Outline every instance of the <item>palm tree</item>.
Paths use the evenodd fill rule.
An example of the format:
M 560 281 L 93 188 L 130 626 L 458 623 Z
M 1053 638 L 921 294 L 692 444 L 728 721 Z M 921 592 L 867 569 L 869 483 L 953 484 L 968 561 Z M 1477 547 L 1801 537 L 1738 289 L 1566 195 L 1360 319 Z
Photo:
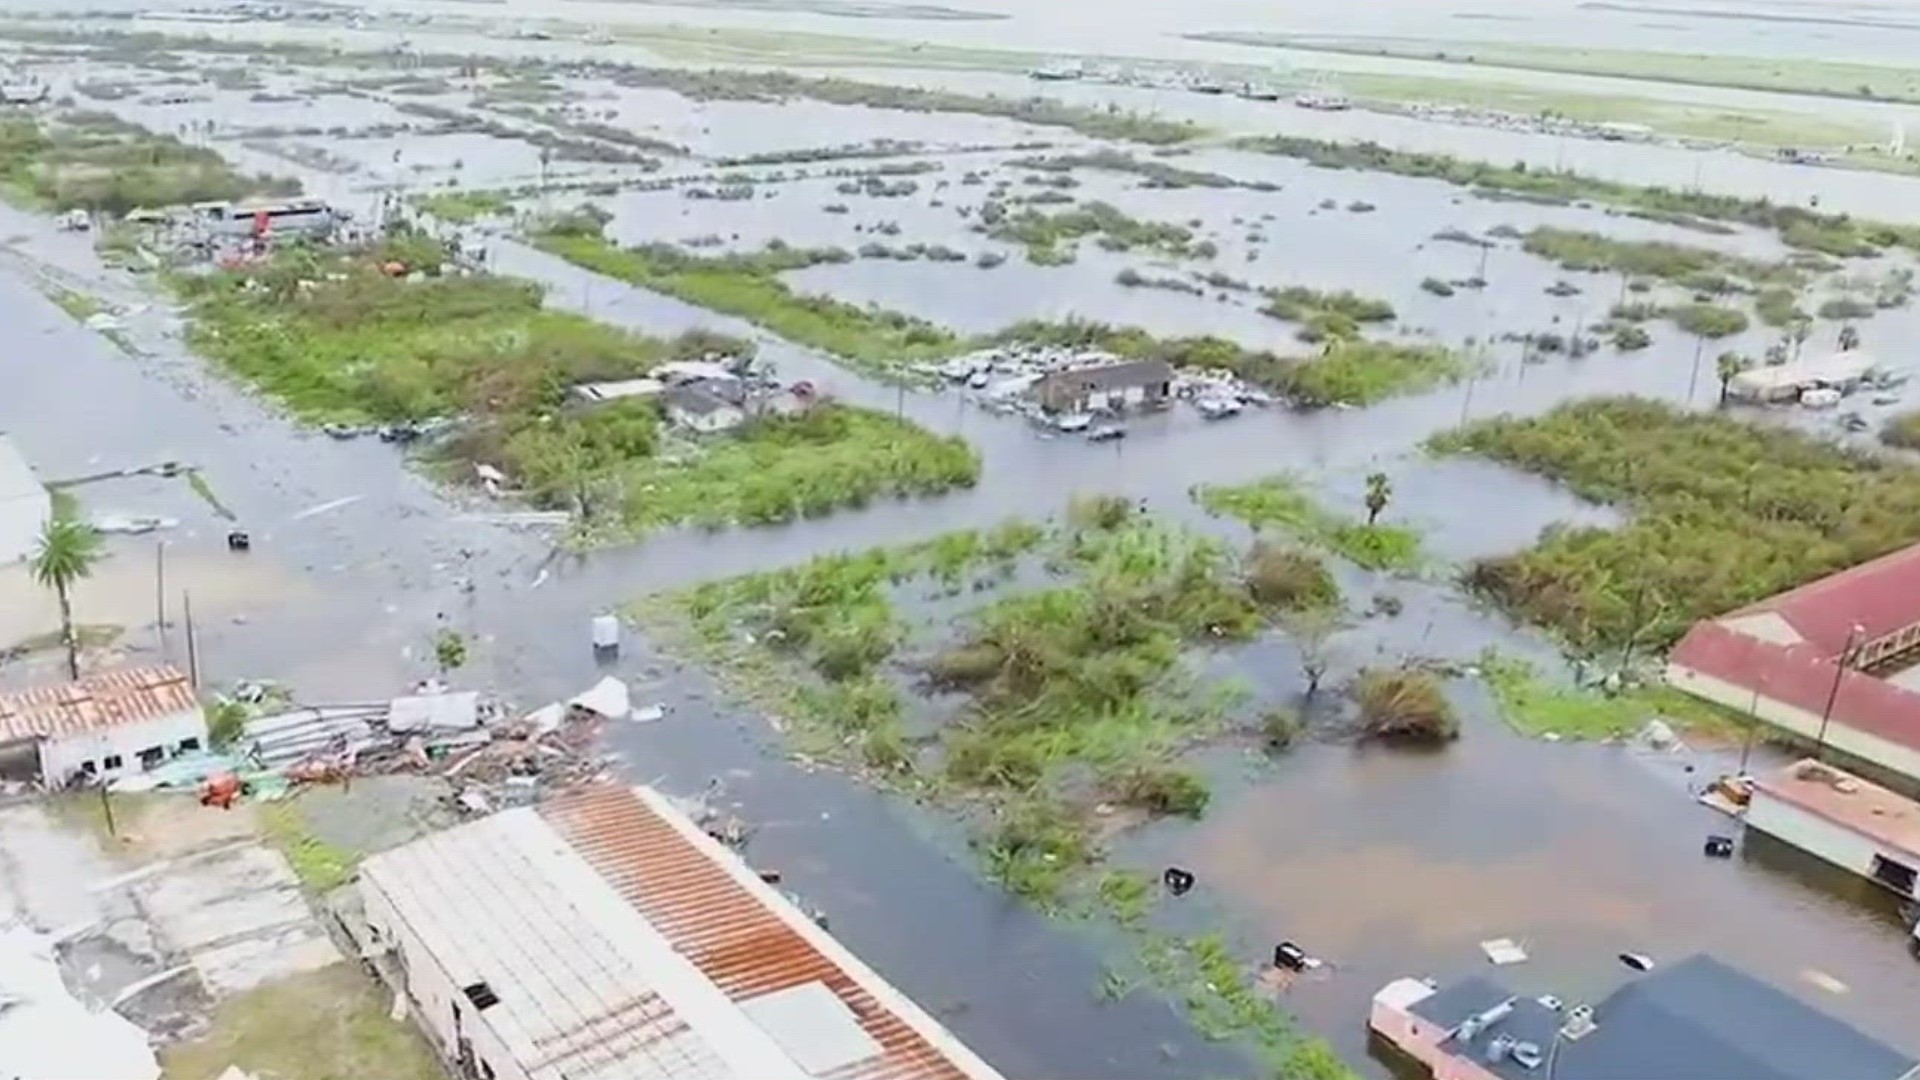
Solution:
M 1794 320 L 1788 332 L 1788 336 L 1792 344 L 1792 357 L 1794 362 L 1798 362 L 1802 346 L 1811 334 L 1811 320 L 1803 317 Z
M 1748 366 L 1746 359 L 1737 352 L 1728 351 L 1720 354 L 1716 360 L 1716 372 L 1720 385 L 1720 402 L 1723 406 L 1728 398 L 1730 383 L 1733 378 Z
M 1392 493 L 1391 483 L 1387 475 L 1381 472 L 1375 472 L 1366 477 L 1366 490 L 1364 502 L 1368 512 L 1367 525 L 1371 528 L 1389 503 Z
M 79 644 L 72 617 L 69 590 L 73 584 L 88 577 L 101 556 L 101 536 L 88 524 L 64 517 L 53 517 L 44 526 L 31 565 L 32 577 L 39 584 L 56 592 L 59 604 L 63 638 L 68 657 L 70 676 L 76 680 L 80 677 L 78 658 Z

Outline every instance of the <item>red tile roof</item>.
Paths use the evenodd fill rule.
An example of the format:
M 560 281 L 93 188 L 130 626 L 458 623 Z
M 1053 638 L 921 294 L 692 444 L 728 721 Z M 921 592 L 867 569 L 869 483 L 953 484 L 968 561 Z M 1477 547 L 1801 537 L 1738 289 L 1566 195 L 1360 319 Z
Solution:
M 55 738 L 167 716 L 200 708 L 187 676 L 168 664 L 92 674 L 76 682 L 43 686 L 0 695 L 0 743 L 33 738 Z
M 1920 695 L 1874 676 L 1850 668 L 1841 678 L 1838 693 L 1834 694 L 1835 660 L 1819 643 L 1781 645 L 1752 637 L 1711 620 L 1695 624 L 1671 653 L 1669 663 L 1749 690 L 1757 689 L 1761 696 L 1818 715 L 1825 711 L 1829 695 L 1833 694 L 1832 723 L 1867 733 L 1896 744 L 1920 750 Z
M 1834 656 L 1846 649 L 1848 636 L 1856 624 L 1865 631 L 1860 641 L 1871 641 L 1920 621 L 1920 545 L 1916 545 L 1861 564 L 1730 613 L 1725 619 L 1771 611 L 1783 617 L 1806 641 L 1819 645 L 1824 652 Z
M 824 1075 L 834 1080 L 997 1080 L 998 1075 L 908 1002 L 897 998 L 891 1006 L 874 993 L 886 984 L 823 934 L 802 933 L 812 928 L 763 883 L 733 871 L 721 861 L 735 858 L 672 811 L 624 786 L 594 785 L 541 804 L 540 814 L 611 886 L 735 1003 L 819 981 L 837 996 L 883 1052 Z

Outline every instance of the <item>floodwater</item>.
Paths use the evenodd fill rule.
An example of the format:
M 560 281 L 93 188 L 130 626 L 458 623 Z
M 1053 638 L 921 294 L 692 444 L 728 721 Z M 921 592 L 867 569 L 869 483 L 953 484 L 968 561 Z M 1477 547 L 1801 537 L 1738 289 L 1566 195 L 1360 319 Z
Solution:
M 756 329 L 584 272 L 501 237 L 492 241 L 495 269 L 546 283 L 551 303 L 656 334 L 703 326 L 751 335 L 784 376 L 970 439 L 986 461 L 980 487 L 942 498 L 894 502 L 774 529 L 675 534 L 585 557 L 555 556 L 541 537 L 499 529 L 406 470 L 388 446 L 300 433 L 184 355 L 173 318 L 124 277 L 99 273 L 82 238 L 52 234 L 43 220 L 0 209 L 0 231 L 17 236 L 0 288 L 15 364 L 1 371 L 0 423 L 52 477 L 170 458 L 194 462 L 257 542 L 245 557 L 221 549 L 226 523 L 179 484 L 115 481 L 81 493 L 88 509 L 179 517 L 162 539 L 194 587 L 202 663 L 211 679 L 274 674 L 314 702 L 379 698 L 428 672 L 431 633 L 449 625 L 475 637 L 472 679 L 532 707 L 596 678 L 585 637 L 587 615 L 632 596 L 844 550 L 1055 512 L 1073 492 L 1114 491 L 1229 538 L 1245 529 L 1205 518 L 1186 498 L 1191 484 L 1293 472 L 1333 505 L 1357 508 L 1368 470 L 1394 475 L 1392 517 L 1419 525 L 1439 561 L 1519 549 L 1548 524 L 1618 520 L 1542 481 L 1480 462 L 1427 459 L 1418 444 L 1464 418 L 1541 410 L 1572 397 L 1628 391 L 1706 408 L 1715 391 L 1691 341 L 1661 325 L 1645 352 L 1523 363 L 1518 344 L 1494 343 L 1478 378 L 1361 410 L 1264 411 L 1209 425 L 1182 408 L 1140 423 L 1115 447 L 1040 436 L 1020 420 L 979 411 L 957 396 L 882 387 Z M 1699 841 L 1728 824 L 1688 799 L 1687 784 L 1722 771 L 1725 756 L 1649 757 L 1628 749 L 1531 742 L 1508 734 L 1470 683 L 1458 684 L 1467 738 L 1434 756 L 1310 744 L 1275 762 L 1224 752 L 1221 790 L 1209 819 L 1124 839 L 1119 857 L 1150 869 L 1175 861 L 1199 872 L 1203 888 L 1165 914 L 1171 927 L 1226 929 L 1252 965 L 1287 937 L 1332 961 L 1330 973 L 1296 987 L 1284 1002 L 1360 1061 L 1366 998 L 1390 977 L 1476 968 L 1478 939 L 1514 936 L 1535 954 L 1515 984 L 1574 1000 L 1602 995 L 1621 974 L 1613 954 L 1711 951 L 1909 1048 L 1920 970 L 1903 951 L 1901 927 L 1878 898 L 1758 842 L 1731 864 L 1700 858 Z M 757 832 L 749 854 L 827 912 L 836 933 L 1011 1076 L 1168 1077 L 1246 1074 L 1236 1054 L 1198 1040 L 1165 1004 L 1146 997 L 1098 1005 L 1099 945 L 1038 918 L 978 880 L 951 825 L 835 776 L 786 763 L 768 726 L 637 635 L 613 669 L 674 710 L 665 721 L 611 732 L 622 775 L 691 793 L 716 776 Z M 1479 272 L 1480 248 L 1431 240 L 1434 231 L 1548 224 L 1708 246 L 1761 258 L 1780 254 L 1767 235 L 1705 236 L 1589 210 L 1481 202 L 1439 183 L 1321 170 L 1241 152 L 1209 149 L 1171 162 L 1281 185 L 1280 191 L 1144 191 L 1125 178 L 1080 171 L 1076 199 L 1103 198 L 1144 219 L 1189 221 L 1221 245 L 1217 268 L 1257 283 L 1353 289 L 1393 300 L 1409 330 L 1446 342 L 1590 322 L 1615 300 L 1616 279 L 1561 273 L 1503 242 L 1487 256 L 1487 290 L 1431 298 L 1417 282 Z M 1203 265 L 1102 253 L 1088 240 L 1075 266 L 1035 268 L 958 215 L 1000 178 L 1029 193 L 1005 154 L 956 147 L 1077 139 L 1004 122 L 939 117 L 937 141 L 953 152 L 904 199 L 840 195 L 814 164 L 812 179 L 763 184 L 752 201 L 691 200 L 677 190 L 599 196 L 626 241 L 720 235 L 724 246 L 930 242 L 1012 255 L 1002 268 L 865 260 L 793 274 L 795 285 L 912 311 L 970 330 L 1072 312 L 1286 348 L 1291 330 L 1238 298 L 1119 288 L 1111 279 L 1123 265 L 1172 276 Z M 592 99 L 589 111 L 658 117 L 647 132 L 717 156 L 915 136 L 936 124 L 886 111 L 710 103 L 624 90 Z M 1336 638 L 1336 675 L 1409 653 L 1468 663 L 1488 644 L 1545 658 L 1552 650 L 1452 589 L 1443 568 L 1419 580 L 1342 570 L 1354 607 L 1383 592 L 1405 603 L 1403 615 L 1360 617 Z M 361 165 L 355 174 L 274 166 L 366 202 L 379 184 L 442 185 L 457 159 L 468 184 L 527 172 L 526 142 L 449 143 L 382 135 L 299 138 Z M 28 286 L 34 275 L 99 284 L 127 317 L 132 357 L 69 321 Z M 1609 171 L 1699 170 L 1736 188 L 1810 172 L 1640 146 L 1607 146 Z M 151 540 L 119 541 L 107 606 L 132 626 L 129 648 L 180 658 L 141 621 Z M 1264 702 L 1296 696 L 1297 656 L 1279 639 L 1203 661 L 1208 674 L 1244 677 Z M 1088 99 L 1176 105 L 1254 131 L 1266 117 L 1364 128 L 1385 118 L 1322 118 L 1270 107 L 1076 86 Z M 1539 138 L 1412 125 L 1396 141 L 1431 139 L 1497 159 L 1544 153 Z M 1869 348 L 1913 336 L 1915 314 L 1897 310 L 1863 325 Z M 1913 182 L 1827 173 L 1891 207 Z M 333 123 L 374 130 L 392 116 L 371 106 Z M 1558 300 L 1541 290 L 1563 276 L 1586 291 Z M 1766 413 L 1767 420 L 1831 427 L 1831 418 Z M 926 76 L 999 90 L 1025 81 Z M 1847 993 L 1816 991 L 1807 971 L 1840 980 Z M 236 127 L 304 126 L 263 113 Z M 1711 346 L 1760 351 L 1758 332 Z M 981 188 L 959 184 L 969 168 L 992 174 Z M 238 156 L 238 129 L 212 143 Z

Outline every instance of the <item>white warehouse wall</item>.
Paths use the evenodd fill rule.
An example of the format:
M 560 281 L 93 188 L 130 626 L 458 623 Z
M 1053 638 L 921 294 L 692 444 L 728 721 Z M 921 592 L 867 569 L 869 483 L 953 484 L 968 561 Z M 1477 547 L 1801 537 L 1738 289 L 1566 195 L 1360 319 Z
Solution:
M 1909 779 L 1920 780 L 1920 752 L 1864 731 L 1847 726 L 1843 716 L 1836 714 L 1827 728 L 1827 744 L 1835 749 Z M 1745 714 L 1756 702 L 1752 691 L 1670 661 L 1665 672 L 1666 682 L 1673 687 Z M 1821 725 L 1819 714 L 1771 698 L 1762 693 L 1754 710 L 1759 720 L 1811 741 L 1816 739 Z
M 1747 826 L 1769 834 L 1797 848 L 1864 877 L 1872 878 L 1874 856 L 1878 854 L 1897 862 L 1912 866 L 1913 857 L 1881 846 L 1870 838 L 1796 805 L 1774 797 L 1763 790 L 1755 790 L 1746 815 Z
M 93 761 L 103 776 L 114 777 L 141 772 L 140 751 L 160 747 L 170 756 L 183 740 L 197 738 L 202 749 L 206 749 L 208 736 L 203 712 L 197 707 L 190 710 L 130 723 L 45 739 L 40 744 L 41 774 L 51 782 L 60 782 L 79 770 L 84 761 Z M 106 769 L 103 759 L 114 755 L 121 757 L 120 768 Z
M 530 1080 L 487 1019 L 471 1002 L 410 926 L 398 916 L 394 904 L 376 874 L 362 874 L 359 887 L 364 903 L 366 921 L 382 942 L 392 944 L 402 961 L 407 996 L 412 1000 L 414 1017 L 426 1029 L 430 1040 L 449 1061 L 457 1055 L 452 1009 L 457 1002 L 461 1011 L 461 1032 L 467 1037 L 477 1061 L 484 1061 L 493 1071 L 495 1080 Z

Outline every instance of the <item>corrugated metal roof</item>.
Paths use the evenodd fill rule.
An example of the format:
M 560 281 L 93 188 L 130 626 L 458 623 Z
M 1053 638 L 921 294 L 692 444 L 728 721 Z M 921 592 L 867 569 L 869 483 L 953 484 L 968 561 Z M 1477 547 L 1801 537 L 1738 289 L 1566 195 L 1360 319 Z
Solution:
M 120 669 L 86 676 L 76 682 L 51 685 L 0 695 L 0 742 L 34 738 L 56 738 L 200 709 L 188 677 L 170 664 Z
M 1864 645 L 1920 621 L 1920 544 L 1881 556 L 1739 609 L 1722 618 L 1730 618 L 1771 611 L 1787 621 L 1803 638 L 1835 656 L 1846 650 L 1856 625 L 1863 634 L 1850 644 Z
M 524 1074 L 536 1080 L 752 1080 L 729 1064 L 731 1047 L 689 1022 L 704 1019 L 697 1001 L 688 1001 L 669 949 L 650 942 L 650 931 L 539 816 L 524 808 L 502 812 L 370 857 L 362 866 L 363 887 L 384 897 L 406 932 L 420 943 L 458 988 L 486 985 L 496 1001 L 461 1003 L 470 1024 L 487 1026 Z
M 1755 638 L 1711 620 L 1695 624 L 1669 655 L 1668 681 L 1679 689 L 1688 690 L 1693 675 L 1704 675 L 1817 716 L 1825 712 L 1831 699 L 1831 724 L 1857 730 L 1905 747 L 1920 749 L 1920 695 L 1896 684 L 1854 669 L 1844 671 L 1835 690 L 1836 663 L 1818 644 L 1806 643 L 1783 645 Z
M 538 810 L 589 864 L 638 912 L 735 1003 L 819 981 L 834 993 L 882 1050 L 878 1055 L 825 1074 L 836 1080 L 1000 1080 L 999 1074 L 755 875 L 736 856 L 702 833 L 658 794 L 644 790 L 596 784 L 545 803 Z
M 44 493 L 44 489 L 9 437 L 0 433 L 0 503 L 24 496 L 38 496 Z

